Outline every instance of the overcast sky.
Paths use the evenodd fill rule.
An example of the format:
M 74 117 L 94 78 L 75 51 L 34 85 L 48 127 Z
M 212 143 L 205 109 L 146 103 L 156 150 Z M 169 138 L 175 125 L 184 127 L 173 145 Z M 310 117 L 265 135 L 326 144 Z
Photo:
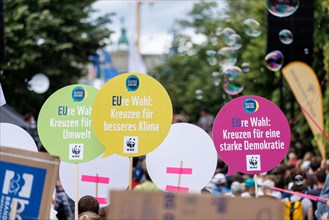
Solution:
M 188 0 L 153 0 L 153 4 L 144 1 L 141 7 L 141 36 L 140 49 L 142 54 L 160 54 L 167 51 L 170 45 L 172 38 L 170 31 L 173 26 L 175 19 L 184 17 L 189 11 L 197 0 L 192 1 Z M 125 17 L 125 23 L 124 23 L 128 30 L 128 36 L 130 33 L 131 29 L 130 27 L 134 24 L 135 16 L 135 1 L 121 0 L 98 0 L 93 6 L 98 12 L 97 14 L 101 15 L 105 13 L 114 12 L 117 14 L 113 19 L 113 23 L 108 27 L 115 32 L 110 39 L 116 44 L 120 34 L 120 17 Z

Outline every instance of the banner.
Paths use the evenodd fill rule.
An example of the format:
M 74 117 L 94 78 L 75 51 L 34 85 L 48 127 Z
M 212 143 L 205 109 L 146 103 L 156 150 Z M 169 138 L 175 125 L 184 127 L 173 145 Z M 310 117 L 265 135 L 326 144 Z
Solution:
M 216 197 L 209 195 L 201 195 L 184 193 L 152 192 L 124 191 L 121 192 L 115 191 L 110 194 L 112 203 L 110 207 L 109 207 L 107 219 L 193 219 L 276 219 L 283 219 L 284 207 L 284 203 L 278 200 L 267 198 L 258 198 L 224 197 Z
M 323 109 L 321 88 L 316 75 L 311 67 L 304 63 L 299 61 L 294 61 L 285 66 L 282 70 L 282 72 L 288 83 L 296 99 L 299 104 L 310 127 L 312 132 L 315 137 L 319 135 L 324 134 L 324 126 Z M 324 143 L 318 138 L 316 138 L 317 144 L 319 148 L 322 158 L 325 158 L 326 153 Z
M 25 219 L 49 219 L 50 210 L 52 199 L 53 190 L 54 190 L 59 163 L 59 159 L 48 154 L 17 149 L 0 146 L 0 215 L 1 219 L 13 219 L 9 217 L 15 215 L 15 219 Z M 16 210 L 12 210 L 13 205 L 16 204 Z

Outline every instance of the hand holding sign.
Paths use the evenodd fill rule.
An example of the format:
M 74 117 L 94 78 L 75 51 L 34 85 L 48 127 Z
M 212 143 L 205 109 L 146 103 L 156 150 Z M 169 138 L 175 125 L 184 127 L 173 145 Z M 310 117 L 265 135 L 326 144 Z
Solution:
M 236 172 L 242 172 L 248 174 L 257 174 L 265 172 L 275 167 L 285 156 L 289 148 L 290 142 L 290 128 L 287 119 L 280 109 L 272 102 L 264 98 L 256 96 L 242 96 L 231 101 L 224 106 L 217 115 L 213 127 L 213 137 L 216 148 L 219 155 L 229 167 L 228 176 Z

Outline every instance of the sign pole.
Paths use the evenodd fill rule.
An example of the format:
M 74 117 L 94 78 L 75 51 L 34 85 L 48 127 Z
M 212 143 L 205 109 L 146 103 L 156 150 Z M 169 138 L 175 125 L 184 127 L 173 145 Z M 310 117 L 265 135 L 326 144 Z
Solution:
M 129 191 L 133 190 L 132 189 L 132 176 L 133 162 L 133 158 L 131 157 L 129 157 L 130 164 L 129 165 Z
M 78 163 L 75 163 L 75 219 L 78 219 Z
M 257 174 L 254 174 L 255 190 L 255 195 L 257 199 L 258 197 L 258 186 L 257 181 L 258 177 L 257 179 Z
M 98 197 L 98 180 L 99 182 L 98 177 L 98 173 L 96 173 L 96 200 Z
M 181 179 L 182 169 L 183 165 L 183 161 L 180 161 L 180 171 L 178 177 L 178 191 L 180 191 Z

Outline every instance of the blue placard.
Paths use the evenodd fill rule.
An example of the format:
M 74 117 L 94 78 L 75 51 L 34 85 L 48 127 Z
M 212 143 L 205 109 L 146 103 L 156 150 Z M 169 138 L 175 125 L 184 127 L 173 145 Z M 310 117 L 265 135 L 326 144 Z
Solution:
M 0 213 L 1 219 L 9 219 L 10 215 L 12 199 L 16 199 L 18 202 L 16 213 L 16 219 L 38 219 L 42 196 L 47 170 L 43 168 L 39 168 L 0 161 Z

